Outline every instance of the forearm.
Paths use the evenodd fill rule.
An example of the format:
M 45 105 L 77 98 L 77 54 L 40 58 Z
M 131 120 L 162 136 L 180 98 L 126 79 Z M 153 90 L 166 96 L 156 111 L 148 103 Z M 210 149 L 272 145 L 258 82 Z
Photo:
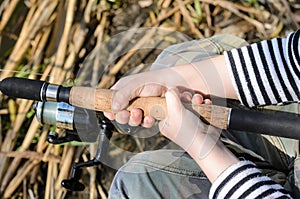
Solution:
M 184 86 L 188 87 L 201 92 L 204 94 L 225 98 L 238 99 L 231 80 L 227 67 L 225 63 L 225 59 L 224 55 L 219 55 L 214 57 L 197 62 L 173 67 L 172 68 L 162 69 L 166 71 L 159 71 L 165 74 L 173 74 L 173 76 L 183 78 L 178 82 L 183 82 Z
M 245 106 L 259 106 L 264 105 L 279 104 L 287 102 L 300 102 L 300 66 L 300 56 L 299 52 L 300 48 L 300 29 L 297 32 L 289 34 L 288 38 L 279 38 L 263 41 L 240 48 L 225 52 L 224 55 L 218 56 L 195 63 L 174 67 L 174 71 L 182 75 L 193 89 L 198 90 L 204 93 L 221 97 L 239 99 Z

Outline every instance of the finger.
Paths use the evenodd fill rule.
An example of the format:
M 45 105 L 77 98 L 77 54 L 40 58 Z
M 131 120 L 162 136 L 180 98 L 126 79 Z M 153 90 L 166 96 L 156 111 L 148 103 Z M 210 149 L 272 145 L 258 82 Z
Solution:
M 149 116 L 145 116 L 142 124 L 141 125 L 146 128 L 151 128 L 155 123 L 155 119 L 153 117 Z
M 203 103 L 203 96 L 199 94 L 194 94 L 196 95 L 193 95 L 191 102 L 192 100 L 192 104 L 198 105 Z
M 113 113 L 103 112 L 104 116 L 110 120 L 115 120 L 115 115 Z
M 193 95 L 193 94 L 187 91 L 186 91 L 182 93 L 181 96 L 181 100 L 184 102 L 191 102 Z
M 129 121 L 130 114 L 129 111 L 123 110 L 119 112 L 118 112 L 115 117 L 116 121 L 121 124 L 127 124 Z
M 139 96 L 139 92 L 138 92 L 145 83 L 146 79 L 142 78 L 142 75 L 138 74 L 134 74 L 136 75 L 133 75 L 121 78 L 113 87 L 112 85 L 112 89 L 116 90 L 113 97 L 112 104 L 112 108 L 113 112 L 117 112 L 123 109 L 128 106 L 130 100 L 131 100 Z
M 174 89 L 172 88 L 168 90 L 165 97 L 166 99 L 168 111 L 168 114 L 171 115 L 171 114 L 180 112 L 182 109 L 182 105 L 181 101 L 179 97 L 179 92 L 176 88 Z
M 143 113 L 140 109 L 132 109 L 130 112 L 130 116 L 128 124 L 131 126 L 136 126 L 140 125 L 142 121 Z
M 129 102 L 130 101 L 135 98 L 138 97 L 159 96 L 164 96 L 162 95 L 166 92 L 166 88 L 162 85 L 153 83 L 146 83 L 144 82 L 140 83 L 138 82 L 133 83 L 125 85 L 124 87 L 119 90 L 115 91 L 112 102 L 112 108 L 113 112 L 117 112 L 123 109 L 128 106 Z M 141 84 L 140 87 L 136 85 Z
M 190 92 L 188 93 L 195 94 L 195 91 L 192 89 L 182 86 L 177 86 L 176 89 L 178 89 L 179 93 Z
M 205 99 L 204 102 L 204 104 L 211 105 L 212 105 L 212 101 L 209 99 Z

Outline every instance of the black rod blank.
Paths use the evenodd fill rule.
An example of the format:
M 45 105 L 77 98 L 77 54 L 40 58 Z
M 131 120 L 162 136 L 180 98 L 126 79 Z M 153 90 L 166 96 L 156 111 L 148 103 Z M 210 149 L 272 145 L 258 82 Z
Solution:
M 256 133 L 269 135 L 289 138 L 296 139 L 300 140 L 300 118 L 298 114 L 291 113 L 279 111 L 272 111 L 268 110 L 268 113 L 265 113 L 257 111 L 253 111 L 238 109 L 232 109 L 230 119 L 229 127 L 228 129 L 244 131 Z
M 69 100 L 71 87 L 64 87 L 60 85 L 54 85 L 54 86 L 46 82 L 38 80 L 33 80 L 24 78 L 10 77 L 1 81 L 0 86 L 0 91 L 4 94 L 8 96 L 17 98 L 28 99 L 38 101 L 48 101 L 48 95 L 50 90 L 51 90 L 50 95 L 51 94 L 55 93 L 55 97 L 51 95 L 51 101 L 65 102 L 69 104 Z M 51 88 L 55 90 L 53 90 L 49 89 Z
M 8 96 L 17 98 L 28 99 L 32 100 L 41 101 L 41 97 L 40 92 L 45 82 L 37 80 L 34 80 L 23 78 L 9 77 L 11 78 L 6 78 L 1 81 L 0 85 L 0 89 L 2 93 Z

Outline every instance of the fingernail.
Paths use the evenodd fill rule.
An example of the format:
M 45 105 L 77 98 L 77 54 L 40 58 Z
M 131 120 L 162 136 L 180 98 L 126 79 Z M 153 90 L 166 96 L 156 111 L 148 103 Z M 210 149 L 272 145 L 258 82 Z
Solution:
M 131 110 L 133 111 L 130 111 L 131 116 L 135 118 L 139 116 L 139 112 L 138 114 L 135 110 Z
M 202 104 L 203 103 L 203 99 L 202 95 L 196 94 L 195 94 L 192 99 L 192 103 L 195 104 Z
M 185 92 L 181 95 L 183 95 L 184 100 L 189 101 L 193 100 L 192 99 L 192 94 L 188 92 Z

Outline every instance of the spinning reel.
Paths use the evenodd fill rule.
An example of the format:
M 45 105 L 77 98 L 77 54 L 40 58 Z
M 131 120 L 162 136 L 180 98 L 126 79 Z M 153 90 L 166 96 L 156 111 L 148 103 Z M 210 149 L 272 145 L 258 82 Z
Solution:
M 97 115 L 97 118 L 94 111 L 73 106 L 63 102 L 36 102 L 34 106 L 36 113 L 37 118 L 41 124 L 45 124 L 54 125 L 58 128 L 65 129 L 65 136 L 59 136 L 57 132 L 51 131 L 48 134 L 47 141 L 52 144 L 61 144 L 74 141 L 81 142 L 93 142 L 98 141 L 98 145 L 97 150 L 95 157 L 91 160 L 84 162 L 74 162 L 72 170 L 71 178 L 62 181 L 61 184 L 63 187 L 71 191 L 83 191 L 86 187 L 79 181 L 82 173 L 82 168 L 87 167 L 96 166 L 101 164 L 101 159 L 103 155 L 107 153 L 107 150 L 109 145 L 109 141 L 115 128 L 113 124 L 109 120 L 102 116 Z

